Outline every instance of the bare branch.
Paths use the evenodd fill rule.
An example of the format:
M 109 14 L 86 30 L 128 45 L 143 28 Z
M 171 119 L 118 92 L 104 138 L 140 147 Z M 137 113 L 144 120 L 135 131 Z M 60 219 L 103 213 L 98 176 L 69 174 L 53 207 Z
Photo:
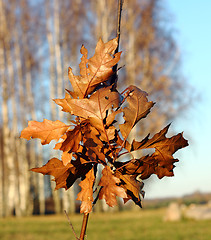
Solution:
M 79 240 L 79 239 L 76 234 L 73 226 L 66 211 L 65 209 L 64 212 L 68 220 L 68 222 L 70 226 L 71 227 L 73 232 L 76 239 Z

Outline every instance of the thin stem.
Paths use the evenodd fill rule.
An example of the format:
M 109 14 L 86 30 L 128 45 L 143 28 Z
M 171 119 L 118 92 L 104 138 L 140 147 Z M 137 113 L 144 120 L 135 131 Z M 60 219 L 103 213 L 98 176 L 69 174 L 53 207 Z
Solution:
M 84 213 L 84 214 L 81 230 L 80 239 L 78 240 L 84 240 L 84 239 L 86 232 L 87 225 L 88 221 L 89 213 Z
M 132 159 L 135 159 L 133 155 L 130 151 L 126 150 L 126 152 L 124 152 L 118 155 L 118 158 L 122 156 L 122 155 L 129 154 L 132 156 Z
M 115 171 L 118 171 L 126 166 L 131 163 L 135 161 L 137 159 L 132 158 L 134 159 L 132 159 L 125 164 L 118 168 L 117 167 Z
M 93 206 L 94 206 L 99 198 L 100 191 L 101 191 L 103 187 L 101 185 L 101 188 L 100 188 L 96 197 L 93 202 Z
M 123 4 L 123 0 L 118 0 L 118 16 L 117 31 L 117 38 L 118 42 L 117 49 L 116 47 L 115 53 L 117 53 L 119 49 L 120 36 L 121 24 L 121 16 Z M 115 70 L 117 69 L 117 65 L 116 64 L 116 68 Z
M 76 239 L 79 240 L 79 239 L 76 234 L 73 226 L 66 211 L 65 209 L 64 212 L 65 213 L 68 220 L 69 224 L 72 229 L 73 232 Z
M 123 4 L 123 0 L 118 0 L 118 15 L 117 19 L 118 17 L 117 24 L 117 47 L 115 51 L 115 54 L 118 53 L 119 49 L 120 38 L 121 20 L 121 16 Z M 113 65 L 113 72 L 115 72 L 116 74 L 115 74 L 112 76 L 110 82 L 111 80 L 111 86 L 113 83 L 115 88 L 116 87 L 117 77 L 117 69 L 118 65 L 117 63 L 114 67 Z

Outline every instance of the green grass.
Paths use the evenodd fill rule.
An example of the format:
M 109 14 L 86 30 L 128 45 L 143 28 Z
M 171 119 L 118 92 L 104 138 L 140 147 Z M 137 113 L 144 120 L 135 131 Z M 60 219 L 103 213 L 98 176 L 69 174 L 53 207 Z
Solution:
M 164 214 L 164 210 L 138 210 L 135 212 L 105 213 L 91 213 L 87 231 L 87 240 L 111 240 L 115 239 L 120 240 L 136 240 L 138 239 L 145 240 L 211 240 L 211 220 L 202 221 L 184 220 L 177 222 L 163 222 L 162 218 Z M 20 218 L 16 218 L 0 219 L 0 240 L 66 240 L 75 239 L 71 229 L 68 223 L 65 215 L 63 216 L 40 216 Z M 81 215 L 70 216 L 71 221 L 74 226 L 78 236 L 79 236 L 80 229 L 83 216 Z

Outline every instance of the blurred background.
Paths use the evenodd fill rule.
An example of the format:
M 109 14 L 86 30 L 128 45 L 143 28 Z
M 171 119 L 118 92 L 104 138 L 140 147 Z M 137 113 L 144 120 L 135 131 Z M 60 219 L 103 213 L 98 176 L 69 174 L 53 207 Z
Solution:
M 29 142 L 19 138 L 21 130 L 26 127 L 29 120 L 43 121 L 44 118 L 65 121 L 68 116 L 62 113 L 51 99 L 58 98 L 64 98 L 65 88 L 71 89 L 67 74 L 67 70 L 70 65 L 76 75 L 79 71 L 78 66 L 80 59 L 80 48 L 83 43 L 89 52 L 89 58 L 93 55 L 96 44 L 100 37 L 106 42 L 116 36 L 117 16 L 117 0 L 10 0 L 0 0 L 0 217 L 13 215 L 20 216 L 50 213 L 62 213 L 64 208 L 71 213 L 78 211 L 78 204 L 75 200 L 79 189 L 74 186 L 66 192 L 62 190 L 54 191 L 55 183 L 51 181 L 49 176 L 28 172 L 30 168 L 43 165 L 57 153 L 52 152 L 52 146 L 41 146 L 40 141 L 33 140 Z M 211 18 L 208 10 L 211 6 L 208 0 L 203 4 L 197 1 L 143 0 L 125 0 L 122 15 L 120 49 L 123 53 L 119 66 L 124 66 L 119 72 L 118 90 L 123 90 L 126 86 L 134 84 L 149 94 L 149 99 L 157 102 L 147 119 L 141 123 L 136 134 L 139 140 L 149 133 L 153 134 L 172 122 L 171 134 L 184 131 L 184 136 L 189 140 L 190 146 L 178 153 L 177 157 L 181 160 L 175 170 L 175 177 L 159 180 L 155 176 L 145 182 L 146 202 L 155 198 L 180 197 L 193 193 L 199 195 L 211 192 L 211 164 L 208 153 L 210 111 L 210 74 L 209 70 L 211 34 L 209 28 Z M 105 211 L 106 209 L 102 202 L 96 209 Z

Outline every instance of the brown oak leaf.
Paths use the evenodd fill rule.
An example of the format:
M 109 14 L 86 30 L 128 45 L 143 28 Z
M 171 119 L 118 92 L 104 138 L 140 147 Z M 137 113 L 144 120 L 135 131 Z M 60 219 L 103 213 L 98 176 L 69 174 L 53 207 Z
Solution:
M 158 166 L 158 162 L 151 156 L 147 155 L 148 156 L 144 156 L 139 159 L 133 159 L 129 161 L 123 162 L 116 162 L 115 165 L 117 168 L 117 172 L 119 172 L 124 175 L 129 175 L 134 176 L 135 179 L 138 175 L 141 176 L 142 181 L 143 180 L 149 178 L 152 174 L 156 174 L 156 167 Z
M 66 190 L 71 187 L 77 178 L 84 177 L 87 172 L 89 171 L 92 166 L 91 164 L 81 164 L 79 157 L 77 160 L 76 160 L 64 165 L 62 161 L 56 158 L 51 158 L 44 166 L 37 168 L 32 168 L 31 171 L 41 173 L 44 175 L 50 175 L 54 176 L 54 180 L 56 183 L 55 191 L 56 190 L 60 188 L 65 188 Z
M 147 95 L 149 95 L 145 92 L 136 87 L 131 85 L 127 88 L 127 92 L 125 93 L 126 97 L 126 101 L 128 102 L 129 106 L 122 109 L 124 116 L 125 121 L 124 124 L 120 124 L 119 127 L 122 135 L 124 139 L 128 139 L 127 138 L 131 130 L 134 126 L 140 119 L 145 118 L 150 111 L 154 104 L 152 101 L 148 102 Z
M 81 186 L 81 190 L 82 189 L 78 194 L 78 196 L 76 200 L 78 200 L 82 201 L 80 208 L 80 212 L 85 214 L 90 213 L 92 209 L 93 195 L 93 186 L 95 179 L 93 167 L 86 175 L 85 179 L 78 185 Z
M 141 174 L 141 180 L 146 179 L 153 174 L 156 174 L 159 178 L 163 178 L 165 176 L 173 176 L 174 163 L 179 161 L 178 159 L 174 159 L 172 155 L 179 149 L 180 149 L 189 145 L 186 139 L 184 139 L 182 133 L 180 133 L 170 138 L 166 138 L 166 134 L 170 125 L 168 125 L 162 130 L 158 133 L 154 135 L 150 140 L 148 136 L 140 142 L 133 141 L 132 145 L 131 150 L 134 150 L 150 148 L 155 148 L 155 152 L 150 156 L 149 155 L 141 157 L 140 159 L 137 159 L 126 162 L 124 167 L 121 167 L 126 173 L 135 175 L 136 176 Z
M 144 149 L 149 148 L 157 148 L 162 149 L 164 148 L 171 152 L 171 154 L 175 153 L 178 150 L 186 146 L 188 146 L 188 141 L 184 139 L 182 133 L 177 134 L 177 135 L 170 138 L 166 138 L 165 134 L 166 135 L 171 124 L 168 124 L 167 126 L 158 133 L 154 135 L 151 139 L 149 139 L 149 135 L 142 140 L 141 142 L 133 141 L 131 149 L 132 150 Z
M 144 196 L 144 191 L 143 193 L 142 189 L 144 185 L 143 182 L 140 182 L 136 180 L 136 176 L 135 175 L 125 174 L 120 173 L 122 172 L 116 171 L 115 174 L 119 179 L 121 179 L 121 186 L 125 189 L 127 194 L 127 198 L 124 198 L 124 200 L 125 204 L 128 200 L 132 199 L 138 206 L 142 207 L 141 203 L 141 199 L 140 195 Z
M 71 172 L 71 169 L 73 172 L 75 167 L 71 164 L 70 163 L 65 166 L 60 160 L 56 158 L 52 158 L 43 166 L 39 168 L 32 168 L 31 171 L 42 173 L 44 175 L 50 175 L 54 176 L 56 184 L 56 186 L 55 190 L 62 188 L 68 189 L 66 181 Z
M 54 102 L 58 105 L 62 107 L 62 111 L 71 113 L 71 107 L 68 102 L 68 100 L 72 99 L 71 95 L 67 93 L 66 92 L 65 97 L 64 99 L 54 99 Z
M 166 138 L 166 134 L 169 128 L 170 124 L 158 133 L 154 135 L 150 140 L 148 136 L 140 142 L 133 141 L 132 146 L 132 150 L 151 148 L 155 148 L 155 152 L 150 156 L 148 158 L 148 163 L 145 159 L 143 166 L 141 168 L 143 169 L 142 172 L 145 172 L 145 166 L 150 163 L 155 165 L 155 170 L 156 168 L 155 174 L 157 174 L 159 178 L 161 178 L 165 176 L 173 176 L 173 173 L 174 163 L 179 161 L 177 160 L 179 159 L 174 159 L 172 155 L 178 150 L 187 146 L 188 146 L 188 141 L 183 137 L 182 133 L 180 133 L 170 138 Z M 148 175 L 149 174 L 143 173 L 145 179 L 146 177 L 147 179 Z
M 68 75 L 69 75 L 69 79 L 73 88 L 74 92 L 80 98 L 85 98 L 89 94 L 100 84 L 108 80 L 111 75 L 112 77 L 113 73 L 112 67 L 117 64 L 120 59 L 121 52 L 114 54 L 117 46 L 117 38 L 114 39 L 109 41 L 110 42 L 105 43 L 100 39 L 97 44 L 94 56 L 89 59 L 87 59 L 88 52 L 86 48 L 82 45 L 81 52 L 82 56 L 80 66 L 79 64 L 80 70 L 80 76 L 75 76 L 73 73 L 71 68 L 69 68 Z
M 106 116 L 106 114 L 107 110 L 113 107 L 113 108 L 117 108 L 119 105 L 121 101 L 121 97 L 119 93 L 115 91 L 111 91 L 111 87 L 106 87 L 108 88 L 100 89 L 96 92 L 88 99 L 72 99 L 68 101 L 71 107 L 72 111 L 73 114 L 85 119 L 89 119 L 91 124 L 97 129 L 101 132 L 103 139 L 107 138 L 104 136 L 105 132 L 104 122 L 103 121 Z
M 118 186 L 117 184 L 121 183 L 120 182 L 119 178 L 115 177 L 113 172 L 112 171 L 109 166 L 105 166 L 103 170 L 102 171 L 102 176 L 100 181 L 98 185 L 103 187 L 100 192 L 99 197 L 99 199 L 105 199 L 106 203 L 111 207 L 113 207 L 118 204 L 117 203 L 116 196 L 122 197 L 123 198 L 127 198 L 127 195 L 125 191 L 122 187 Z
M 63 138 L 64 139 L 63 141 L 56 144 L 54 149 L 58 150 L 62 150 L 64 152 L 76 152 L 78 149 L 80 145 L 80 142 L 82 138 L 81 130 L 81 126 L 79 125 L 77 126 L 75 126 L 75 128 L 66 132 Z
M 49 144 L 52 140 L 56 140 L 58 141 L 62 135 L 66 132 L 69 127 L 69 126 L 58 120 L 57 121 L 53 121 L 45 119 L 44 118 L 43 122 L 33 121 L 29 121 L 28 123 L 28 127 L 22 130 L 21 135 L 20 137 L 29 140 L 32 138 L 37 138 L 41 139 L 41 141 L 42 145 Z

